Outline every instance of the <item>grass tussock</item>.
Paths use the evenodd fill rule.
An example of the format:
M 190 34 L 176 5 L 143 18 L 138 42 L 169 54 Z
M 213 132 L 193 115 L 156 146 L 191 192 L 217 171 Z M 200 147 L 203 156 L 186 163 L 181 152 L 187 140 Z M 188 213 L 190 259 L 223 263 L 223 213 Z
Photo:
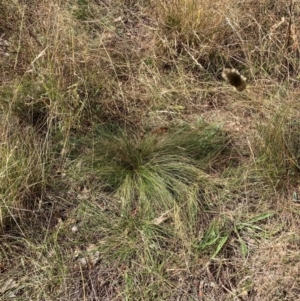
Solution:
M 155 212 L 155 210 L 168 210 L 173 208 L 174 202 L 183 205 L 183 201 L 190 193 L 194 194 L 192 186 L 199 185 L 199 189 L 203 189 L 208 186 L 214 186 L 213 182 L 206 170 L 213 160 L 226 146 L 226 136 L 219 128 L 204 124 L 200 124 L 193 128 L 185 126 L 162 135 L 150 134 L 142 138 L 138 138 L 133 134 L 122 132 L 115 134 L 110 131 L 100 132 L 101 140 L 96 143 L 94 151 L 94 171 L 108 189 L 115 192 L 122 201 L 123 207 L 126 211 L 135 209 L 144 214 L 148 212 Z
M 260 137 L 259 138 L 259 151 L 261 156 L 259 160 L 261 165 L 265 167 L 266 174 L 275 189 L 285 190 L 292 185 L 297 185 L 299 178 L 299 126 L 296 115 L 299 115 L 290 109 L 284 108 L 279 110 L 272 119 L 269 124 L 261 125 L 259 128 Z
M 92 0 L 30 1 L 0 1 L 0 127 L 0 299 L 9 300 L 203 300 L 297 300 L 298 284 L 299 174 L 299 116 L 298 112 L 299 56 L 299 5 L 294 1 L 216 1 L 212 3 L 206 0 L 138 1 L 101 1 Z M 222 71 L 236 69 L 247 78 L 247 84 L 237 91 L 222 79 Z

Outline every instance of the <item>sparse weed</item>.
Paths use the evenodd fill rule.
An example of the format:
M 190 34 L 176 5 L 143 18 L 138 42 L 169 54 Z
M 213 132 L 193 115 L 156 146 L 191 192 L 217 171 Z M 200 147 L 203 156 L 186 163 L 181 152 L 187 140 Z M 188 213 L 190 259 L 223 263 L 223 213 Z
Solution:
M 256 223 L 272 217 L 273 213 L 264 213 L 256 216 L 248 220 L 243 221 L 231 220 L 225 217 L 219 217 L 214 219 L 210 224 L 199 244 L 196 248 L 199 248 L 200 252 L 209 252 L 211 258 L 215 258 L 221 251 L 225 247 L 229 240 L 232 235 L 236 235 L 240 249 L 241 255 L 245 258 L 248 254 L 249 250 L 246 242 L 242 235 L 249 235 L 247 239 L 263 238 L 261 234 L 265 231 L 262 228 L 255 224 Z

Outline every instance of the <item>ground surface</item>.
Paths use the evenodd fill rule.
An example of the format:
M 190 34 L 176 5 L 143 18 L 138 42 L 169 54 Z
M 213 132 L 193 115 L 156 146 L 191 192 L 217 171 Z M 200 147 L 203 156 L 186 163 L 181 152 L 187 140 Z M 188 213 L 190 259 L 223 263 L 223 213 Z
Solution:
M 204 0 L 132 1 L 128 0 L 0 1 L 0 57 L 1 65 L 0 104 L 1 113 L 0 152 L 0 300 L 206 300 L 298 300 L 300 291 L 299 236 L 300 193 L 299 50 L 299 4 L 295 1 L 210 1 Z M 237 68 L 247 79 L 247 89 L 239 93 L 220 76 L 224 68 Z

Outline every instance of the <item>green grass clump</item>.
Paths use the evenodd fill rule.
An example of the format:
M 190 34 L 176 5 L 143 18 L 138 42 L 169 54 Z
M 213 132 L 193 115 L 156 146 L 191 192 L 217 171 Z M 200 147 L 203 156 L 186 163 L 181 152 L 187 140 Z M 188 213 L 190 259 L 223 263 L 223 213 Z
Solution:
M 138 138 L 132 134 L 124 132 L 114 133 L 110 131 L 99 134 L 99 142 L 95 144 L 94 165 L 94 171 L 102 180 L 104 186 L 117 195 L 122 200 L 122 208 L 127 212 L 136 208 L 140 211 L 151 215 L 158 210 L 167 210 L 173 208 L 175 203 L 183 205 L 190 194 L 194 192 L 195 184 L 200 189 L 207 186 L 214 186 L 206 170 L 216 156 L 225 148 L 227 141 L 225 134 L 218 128 L 202 123 L 194 128 L 184 126 L 162 136 L 150 134 L 142 138 Z

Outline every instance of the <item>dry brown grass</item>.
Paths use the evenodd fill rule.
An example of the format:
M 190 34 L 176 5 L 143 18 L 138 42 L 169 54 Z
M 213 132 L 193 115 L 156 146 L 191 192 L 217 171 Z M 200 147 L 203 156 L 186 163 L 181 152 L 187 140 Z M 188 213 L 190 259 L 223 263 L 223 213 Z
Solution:
M 1 120 L 0 147 L 0 298 L 6 300 L 187 300 L 297 300 L 299 293 L 299 168 L 300 164 L 298 91 L 299 79 L 299 5 L 293 1 L 202 1 L 186 0 L 158 1 L 97 0 L 51 1 L 0 1 L 0 53 L 1 71 L 0 98 Z M 221 75 L 224 68 L 236 68 L 248 79 L 247 89 L 239 93 L 224 82 Z M 219 130 L 208 131 L 200 125 L 208 123 L 210 129 L 221 128 L 222 137 L 204 158 L 199 157 L 194 137 L 205 137 L 201 144 L 210 145 Z M 175 136 L 182 129 L 187 129 L 182 138 Z

